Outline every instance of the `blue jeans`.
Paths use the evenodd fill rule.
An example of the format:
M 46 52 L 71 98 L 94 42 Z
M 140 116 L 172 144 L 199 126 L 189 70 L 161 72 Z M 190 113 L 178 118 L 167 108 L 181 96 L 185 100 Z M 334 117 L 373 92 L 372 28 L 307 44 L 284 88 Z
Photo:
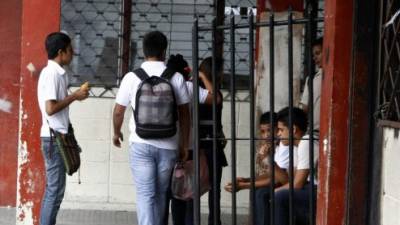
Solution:
M 158 148 L 151 145 L 140 143 L 131 143 L 129 150 L 130 165 L 136 187 L 136 200 L 138 223 L 140 225 L 162 225 L 166 201 L 166 195 L 169 185 L 171 172 L 175 164 L 177 156 L 177 151 Z
M 65 189 L 66 183 L 66 174 L 64 164 L 54 138 L 51 144 L 50 138 L 42 137 L 41 142 L 43 157 L 45 162 L 46 176 L 46 183 L 45 192 L 42 201 L 40 217 L 40 225 L 56 225 L 56 220 L 57 214 L 64 196 Z

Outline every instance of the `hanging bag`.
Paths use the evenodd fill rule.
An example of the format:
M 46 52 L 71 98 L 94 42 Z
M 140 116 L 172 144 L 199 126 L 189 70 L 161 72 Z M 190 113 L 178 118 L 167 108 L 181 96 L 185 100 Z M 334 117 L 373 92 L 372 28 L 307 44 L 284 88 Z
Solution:
M 185 201 L 190 200 L 194 198 L 195 176 L 194 160 L 189 160 L 185 162 L 177 162 L 175 165 L 172 177 L 171 185 L 171 189 L 173 197 Z M 200 196 L 209 191 L 210 187 L 209 182 L 209 177 L 207 161 L 205 156 L 202 152 L 200 155 Z
M 63 134 L 50 128 L 51 140 L 51 141 L 55 140 L 59 150 L 64 163 L 66 172 L 68 175 L 72 175 L 74 173 L 79 169 L 80 165 L 80 156 L 81 150 L 80 146 L 79 146 L 74 134 L 74 131 L 71 124 L 69 124 L 68 130 L 68 134 Z

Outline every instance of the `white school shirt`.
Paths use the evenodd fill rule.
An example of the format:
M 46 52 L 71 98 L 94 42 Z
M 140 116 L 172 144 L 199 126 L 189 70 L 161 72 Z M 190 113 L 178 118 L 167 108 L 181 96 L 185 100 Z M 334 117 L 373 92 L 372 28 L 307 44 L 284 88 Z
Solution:
M 124 77 L 122 81 L 116 97 L 116 103 L 126 107 L 130 105 L 135 110 L 135 102 L 137 89 L 141 81 L 133 72 L 128 72 Z M 174 136 L 169 138 L 155 139 L 143 139 L 138 136 L 135 131 L 136 125 L 132 114 L 131 116 L 129 124 L 130 133 L 129 142 L 131 143 L 135 142 L 148 144 L 154 146 L 158 148 L 174 150 L 178 150 L 179 132 L 179 125 L 177 121 L 177 132 Z M 174 93 L 176 100 L 177 105 L 181 105 L 186 104 L 190 101 L 185 81 L 182 75 L 176 72 L 170 80 Z M 141 68 L 150 76 L 160 76 L 166 67 L 164 62 L 158 61 L 147 61 L 142 63 Z
M 305 135 L 299 144 L 297 154 L 297 163 L 296 168 L 297 170 L 304 169 L 310 169 L 310 162 L 309 151 L 310 153 L 309 146 L 310 141 L 309 139 L 309 135 Z M 313 143 L 314 153 L 314 157 L 313 162 L 314 168 L 316 168 L 319 155 L 319 139 L 318 141 L 316 136 Z M 315 179 L 314 183 L 317 184 L 317 180 Z M 311 179 L 309 175 L 308 180 Z M 313 170 L 316 172 L 317 174 L 317 170 Z M 316 177 L 316 174 L 314 174 L 314 177 Z
M 279 145 L 275 147 L 274 162 L 282 169 L 286 169 L 286 171 L 289 167 L 289 146 L 286 146 L 281 143 Z M 267 157 L 266 156 L 263 160 L 264 165 L 270 163 L 268 162 L 269 158 Z M 294 151 L 295 153 L 297 148 L 296 146 L 295 146 L 293 147 Z
M 50 100 L 54 100 L 58 101 L 62 100 L 67 97 L 68 78 L 66 72 L 59 64 L 52 60 L 48 60 L 47 66 L 41 71 L 38 83 L 38 87 L 37 91 L 39 107 L 42 115 L 42 124 L 40 134 L 41 137 L 50 137 L 49 124 L 52 129 L 64 134 L 68 132 L 69 118 L 69 108 L 68 106 L 56 113 L 50 116 L 46 113 L 45 106 L 46 101 Z
M 277 147 L 274 156 L 275 156 L 274 160 L 279 167 L 283 169 L 288 169 L 289 167 L 289 146 L 286 146 L 280 143 Z
M 208 95 L 208 90 L 205 89 L 201 87 L 197 87 L 199 88 L 199 102 L 200 104 L 204 104 Z M 193 100 L 193 83 L 190 81 L 186 81 L 186 84 L 188 92 L 189 97 L 192 102 Z M 194 149 L 194 147 L 192 135 L 192 128 L 190 132 L 189 143 L 190 149 Z M 192 105 L 190 106 L 191 110 L 190 109 L 191 117 L 191 122 L 193 117 L 192 110 L 193 112 Z
M 313 81 L 313 116 L 314 122 L 313 126 L 314 130 L 319 130 L 320 124 L 320 99 L 321 91 L 322 73 L 322 69 L 319 69 L 317 73 L 315 75 Z M 309 96 L 308 85 L 308 77 L 307 77 L 302 97 L 300 103 L 301 103 L 308 106 L 309 105 L 308 100 Z

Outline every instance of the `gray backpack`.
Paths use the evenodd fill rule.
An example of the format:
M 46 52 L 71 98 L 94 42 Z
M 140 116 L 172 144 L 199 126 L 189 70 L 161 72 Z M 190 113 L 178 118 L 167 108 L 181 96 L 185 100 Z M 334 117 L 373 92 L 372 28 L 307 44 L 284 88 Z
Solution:
M 177 106 L 173 89 L 169 81 L 175 72 L 168 69 L 164 70 L 161 76 L 150 76 L 141 68 L 133 70 L 137 77 L 141 79 L 141 83 L 139 85 L 136 94 L 134 116 L 136 127 L 136 132 L 138 136 L 144 139 L 155 139 L 173 137 L 177 131 L 176 123 L 177 119 Z

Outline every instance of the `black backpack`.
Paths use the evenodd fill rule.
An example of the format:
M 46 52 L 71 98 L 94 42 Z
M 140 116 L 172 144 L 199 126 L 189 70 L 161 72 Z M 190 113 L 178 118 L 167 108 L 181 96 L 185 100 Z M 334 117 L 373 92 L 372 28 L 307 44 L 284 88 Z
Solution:
M 144 139 L 155 139 L 173 137 L 177 131 L 176 123 L 177 119 L 177 106 L 174 93 L 173 88 L 169 81 L 175 73 L 171 70 L 167 69 L 159 76 L 150 76 L 141 68 L 133 70 L 137 77 L 141 79 L 141 82 L 138 87 L 136 94 L 134 116 L 136 127 L 136 132 L 138 136 Z

